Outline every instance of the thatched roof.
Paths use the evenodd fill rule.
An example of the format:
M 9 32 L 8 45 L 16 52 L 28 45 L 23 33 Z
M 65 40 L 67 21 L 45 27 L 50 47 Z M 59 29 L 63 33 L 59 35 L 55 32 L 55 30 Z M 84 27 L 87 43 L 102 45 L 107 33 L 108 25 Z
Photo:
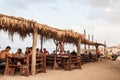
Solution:
M 86 39 L 84 35 L 82 34 L 76 33 L 78 32 L 74 32 L 71 30 L 62 30 L 51 27 L 44 24 L 40 24 L 35 21 L 31 20 L 28 20 L 21 17 L 8 16 L 6 15 L 0 14 L 0 30 L 8 31 L 9 36 L 13 37 L 14 33 L 18 33 L 20 36 L 21 37 L 24 39 L 27 35 L 29 35 L 34 32 L 35 27 L 38 31 L 38 34 L 42 36 L 44 37 L 42 38 L 49 39 L 53 39 L 66 42 L 68 43 L 72 43 L 77 44 L 77 43 L 80 38 L 82 43 L 91 44 L 98 44 L 93 42 L 92 42 Z

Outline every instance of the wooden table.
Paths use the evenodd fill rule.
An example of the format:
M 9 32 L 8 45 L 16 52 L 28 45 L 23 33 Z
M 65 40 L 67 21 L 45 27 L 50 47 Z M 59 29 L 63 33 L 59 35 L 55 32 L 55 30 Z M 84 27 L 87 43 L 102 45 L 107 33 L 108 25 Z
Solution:
M 23 65 L 26 65 L 27 59 L 27 57 L 25 56 L 15 56 L 11 57 L 7 56 L 6 66 L 5 71 L 5 75 L 9 75 L 7 74 L 12 75 L 14 75 L 15 71 L 15 69 L 19 69 L 18 68 L 20 69 Z

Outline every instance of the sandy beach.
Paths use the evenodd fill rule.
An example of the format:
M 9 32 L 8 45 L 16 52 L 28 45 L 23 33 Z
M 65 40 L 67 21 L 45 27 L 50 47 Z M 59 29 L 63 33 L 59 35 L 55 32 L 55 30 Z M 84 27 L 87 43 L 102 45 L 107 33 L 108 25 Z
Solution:
M 8 76 L 0 75 L 0 80 L 120 80 L 120 66 L 117 61 L 106 60 L 102 60 L 104 61 L 93 62 L 85 64 L 82 67 L 82 69 L 76 69 L 71 71 L 57 70 L 47 70 L 47 73 L 40 73 L 34 76 L 30 75 L 29 77 L 17 75 L 13 76 Z

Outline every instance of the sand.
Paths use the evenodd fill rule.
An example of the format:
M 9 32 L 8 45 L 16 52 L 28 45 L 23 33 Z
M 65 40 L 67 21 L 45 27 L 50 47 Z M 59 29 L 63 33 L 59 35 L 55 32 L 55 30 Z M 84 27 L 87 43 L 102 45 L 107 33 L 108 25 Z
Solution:
M 40 73 L 34 76 L 30 75 L 29 77 L 17 75 L 13 76 L 8 76 L 0 75 L 0 80 L 120 80 L 120 66 L 117 61 L 105 60 L 101 61 L 95 62 L 84 64 L 82 67 L 82 69 L 76 69 L 71 71 L 57 70 L 47 70 L 47 73 Z

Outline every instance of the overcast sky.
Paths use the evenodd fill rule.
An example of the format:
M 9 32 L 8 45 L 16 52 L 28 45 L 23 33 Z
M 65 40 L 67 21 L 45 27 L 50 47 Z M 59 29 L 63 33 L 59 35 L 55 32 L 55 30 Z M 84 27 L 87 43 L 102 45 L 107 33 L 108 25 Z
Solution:
M 1 0 L 0 3 L 0 13 L 3 14 L 10 15 L 18 17 L 23 17 L 27 19 L 31 19 L 36 21 L 40 23 L 47 24 L 47 25 L 61 29 L 71 29 L 77 32 L 82 33 L 85 28 L 88 35 L 89 34 L 94 35 L 94 39 L 95 41 L 104 43 L 104 41 L 106 41 L 108 46 L 111 46 L 116 45 L 120 43 L 120 39 L 119 35 L 120 31 L 120 0 Z M 18 37 L 17 38 L 15 34 L 15 39 L 13 43 L 12 44 L 8 37 L 6 33 L 2 32 L 0 32 L 0 38 L 1 42 L 0 45 L 2 46 L 11 45 L 15 46 L 19 44 L 19 46 L 26 46 L 30 44 L 25 44 L 29 42 L 32 44 L 31 39 L 31 38 L 26 38 L 23 45 L 22 42 Z

